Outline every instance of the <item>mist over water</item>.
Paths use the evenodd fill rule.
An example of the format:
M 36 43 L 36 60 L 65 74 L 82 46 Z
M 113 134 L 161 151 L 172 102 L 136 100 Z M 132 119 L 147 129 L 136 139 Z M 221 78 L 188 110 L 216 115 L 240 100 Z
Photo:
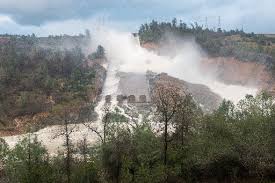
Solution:
M 113 75 L 114 77 L 114 67 L 116 71 L 129 72 L 144 73 L 149 70 L 158 73 L 164 72 L 172 76 L 192 83 L 203 84 L 209 87 L 214 92 L 218 94 L 223 98 L 230 100 L 236 103 L 247 94 L 255 95 L 257 92 L 257 88 L 252 88 L 236 85 L 227 85 L 218 81 L 213 72 L 213 75 L 207 75 L 199 70 L 199 65 L 202 60 L 203 56 L 198 46 L 195 42 L 190 40 L 181 42 L 181 43 L 173 47 L 177 48 L 175 56 L 171 57 L 167 56 L 160 56 L 153 52 L 141 47 L 135 36 L 134 38 L 130 32 L 120 32 L 113 30 L 101 28 L 101 30 L 92 32 L 92 45 L 95 47 L 100 44 L 105 48 L 107 57 L 110 63 Z M 117 81 L 115 78 L 108 78 L 104 90 L 104 94 L 113 94 L 116 89 L 114 84 L 113 88 L 109 80 Z M 174 52 L 176 50 L 170 50 Z

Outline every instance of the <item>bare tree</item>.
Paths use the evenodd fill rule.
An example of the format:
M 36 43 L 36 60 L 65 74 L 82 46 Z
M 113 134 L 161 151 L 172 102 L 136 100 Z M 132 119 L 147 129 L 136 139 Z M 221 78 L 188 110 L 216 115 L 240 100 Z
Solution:
M 103 109 L 104 112 L 103 115 L 102 121 L 103 127 L 102 131 L 98 130 L 98 127 L 94 126 L 93 127 L 93 123 L 88 123 L 87 121 L 82 124 L 87 127 L 90 131 L 97 134 L 97 135 L 100 139 L 103 145 L 104 143 L 105 145 L 108 133 L 108 126 L 110 122 L 110 114 L 111 116 L 110 106 L 106 105 Z
M 71 169 L 71 151 L 70 136 L 73 131 L 73 128 L 71 129 L 68 128 L 69 122 L 66 118 L 65 120 L 65 125 L 64 123 L 65 129 L 65 144 L 67 153 L 66 154 L 66 167 L 67 177 L 68 183 L 70 183 Z
M 103 125 L 103 144 L 107 143 L 106 142 L 106 140 L 108 133 L 107 135 L 108 131 L 108 126 L 110 122 L 111 118 L 110 114 L 111 116 L 110 106 L 105 106 L 104 109 Z
M 164 133 L 163 131 L 164 137 L 164 164 L 166 167 L 167 163 L 167 154 L 168 144 L 170 141 L 168 138 L 168 128 L 171 121 L 175 114 L 180 103 L 180 98 L 184 93 L 181 89 L 170 84 L 157 84 L 152 93 L 152 100 L 154 104 L 156 107 L 156 111 L 157 113 L 160 117 L 160 122 L 164 124 Z
M 86 182 L 90 182 L 89 177 L 88 175 L 87 177 L 87 175 L 89 171 L 87 165 L 88 161 L 88 157 L 87 156 L 89 152 L 88 147 L 86 135 L 78 144 L 78 149 L 80 152 L 80 153 L 83 157 L 82 161 L 84 166 L 85 176 L 82 178 L 84 178 Z
M 80 152 L 81 155 L 83 155 L 83 160 L 86 164 L 87 162 L 87 158 L 88 150 L 87 139 L 88 138 L 84 137 L 83 140 L 81 140 L 78 144 L 78 148 Z
M 32 137 L 35 144 L 35 141 L 36 143 L 35 138 L 37 141 L 37 139 L 36 135 L 34 139 L 33 136 L 33 129 L 30 124 L 27 127 L 27 132 L 28 136 L 27 138 L 28 142 L 27 151 L 27 157 L 28 155 L 27 160 L 28 168 L 28 172 L 29 178 L 31 173 L 32 155 Z
M 77 121 L 78 123 L 79 115 L 69 112 L 71 111 L 66 111 L 64 115 L 63 122 L 63 128 L 58 132 L 54 138 L 56 138 L 59 136 L 64 136 L 64 139 L 65 143 L 64 143 L 66 155 L 65 160 L 65 166 L 67 181 L 69 183 L 71 182 L 71 170 L 72 154 L 72 150 L 71 135 L 75 129 L 76 127 L 76 125 Z

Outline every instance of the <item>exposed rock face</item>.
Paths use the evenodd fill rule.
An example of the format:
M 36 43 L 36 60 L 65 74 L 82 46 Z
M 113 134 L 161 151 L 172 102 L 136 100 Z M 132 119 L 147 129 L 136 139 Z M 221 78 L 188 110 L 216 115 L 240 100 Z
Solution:
M 182 88 L 182 90 L 186 93 L 190 93 L 193 97 L 194 99 L 201 108 L 206 112 L 210 112 L 214 110 L 218 107 L 222 100 L 220 96 L 212 92 L 207 86 L 199 84 L 194 84 L 175 78 L 170 76 L 165 73 L 157 74 L 148 71 L 147 76 L 149 80 L 151 90 L 158 84 L 167 84 L 171 85 L 171 84 L 178 88 Z

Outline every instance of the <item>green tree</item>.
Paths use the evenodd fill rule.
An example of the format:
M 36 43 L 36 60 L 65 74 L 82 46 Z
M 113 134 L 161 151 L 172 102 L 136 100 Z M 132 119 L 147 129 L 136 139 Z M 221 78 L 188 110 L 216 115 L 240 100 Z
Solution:
M 8 146 L 4 139 L 0 138 L 0 159 L 3 160 L 6 156 L 9 150 Z
M 9 181 L 12 182 L 32 183 L 37 182 L 50 182 L 54 181 L 51 175 L 51 167 L 48 161 L 48 155 L 46 150 L 37 139 L 36 137 L 31 139 L 25 138 L 21 141 L 8 153 L 6 165 L 6 171 Z
M 187 94 L 187 95 L 178 99 L 180 102 L 177 108 L 177 112 L 176 112 L 174 121 L 175 129 L 175 134 L 173 135 L 174 143 L 174 147 L 176 155 L 175 155 L 174 166 L 176 167 L 175 165 L 180 164 L 180 173 L 181 177 L 184 177 L 185 172 L 186 168 L 186 161 L 187 155 L 186 155 L 189 147 L 192 136 L 195 132 L 192 131 L 192 129 L 197 129 L 199 125 L 201 125 L 199 122 L 201 119 L 203 115 L 201 109 L 197 107 L 196 103 L 195 102 L 190 94 Z
M 131 182 L 135 183 L 142 182 L 162 182 L 166 179 L 163 163 L 161 160 L 161 149 L 162 145 L 160 141 L 151 130 L 148 125 L 145 124 L 133 129 L 133 132 L 130 132 L 126 129 L 119 129 L 116 134 L 109 139 L 102 148 L 103 157 L 102 161 L 104 169 L 107 171 L 107 181 L 116 182 Z

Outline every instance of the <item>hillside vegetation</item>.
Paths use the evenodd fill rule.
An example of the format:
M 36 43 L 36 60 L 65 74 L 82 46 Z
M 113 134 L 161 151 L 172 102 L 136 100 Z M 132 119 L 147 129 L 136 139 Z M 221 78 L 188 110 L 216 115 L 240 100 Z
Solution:
M 88 60 L 84 54 L 84 48 L 88 46 L 90 39 L 88 36 L 60 36 L 44 38 L 38 38 L 34 36 L 16 36 L 4 35 L 0 37 L 0 67 L 0 128 L 5 129 L 9 127 L 19 126 L 25 124 L 15 124 L 14 118 L 20 118 L 16 122 L 23 123 L 23 119 L 19 117 L 26 117 L 25 123 L 34 122 L 33 117 L 36 114 L 41 114 L 36 121 L 40 124 L 46 118 L 53 116 L 62 114 L 66 109 L 75 110 L 85 107 L 92 108 L 91 103 L 94 99 L 88 97 L 92 95 L 97 96 L 95 86 L 95 82 L 98 78 L 98 71 L 105 72 L 103 68 L 88 67 Z M 51 124 L 54 120 L 45 122 Z M 104 79 L 104 76 L 100 76 Z

